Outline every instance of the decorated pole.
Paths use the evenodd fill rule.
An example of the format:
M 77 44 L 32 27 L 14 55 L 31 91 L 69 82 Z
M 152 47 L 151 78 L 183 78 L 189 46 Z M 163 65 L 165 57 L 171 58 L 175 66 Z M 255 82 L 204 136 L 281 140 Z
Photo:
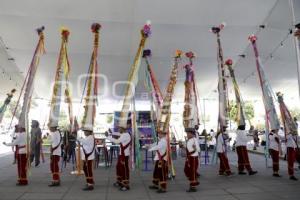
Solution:
M 257 37 L 254 35 L 252 35 L 248 38 L 251 43 L 253 47 L 254 52 L 256 61 L 256 66 L 260 84 L 262 92 L 263 101 L 265 109 L 265 122 L 266 126 L 265 137 L 268 138 L 270 130 L 278 130 L 280 127 L 279 119 L 278 118 L 275 107 L 273 99 L 273 95 L 271 87 L 268 82 L 264 72 L 263 65 L 259 56 L 258 50 L 256 44 Z M 268 167 L 268 160 L 269 152 L 268 153 L 269 146 L 269 141 L 267 138 L 266 142 L 265 153 L 266 163 L 266 167 Z
M 68 76 L 69 72 L 69 64 L 67 54 L 67 48 L 68 38 L 70 34 L 69 30 L 65 28 L 62 28 L 61 33 L 61 44 L 59 56 L 57 65 L 56 69 L 55 82 L 54 80 L 53 90 L 50 107 L 49 121 L 48 125 L 53 126 L 58 126 L 58 124 L 60 113 L 61 100 L 62 96 L 62 92 L 63 76 Z M 68 95 L 66 99 L 68 102 Z M 64 92 L 67 93 L 68 89 Z
M 98 55 L 99 39 L 99 31 L 101 27 L 101 25 L 97 23 L 93 23 L 95 24 L 92 24 L 91 29 L 94 35 L 94 45 L 90 63 L 89 68 L 87 83 L 87 89 L 86 93 L 84 109 L 84 113 L 82 121 L 82 128 L 87 129 L 93 131 L 94 122 L 96 113 L 97 96 L 98 92 L 98 81 L 97 77 L 98 73 L 98 66 L 97 59 Z
M 276 111 L 274 103 L 272 90 L 270 85 L 267 80 L 260 57 L 259 56 L 258 50 L 256 44 L 257 37 L 254 35 L 252 35 L 248 37 L 253 47 L 256 60 L 256 65 L 260 84 L 262 92 L 263 100 L 265 108 L 266 119 L 267 123 L 266 131 L 268 134 L 270 130 L 275 130 L 280 128 L 280 125 Z
M 12 89 L 10 93 L 8 93 L 6 99 L 5 99 L 3 104 L 0 108 L 0 125 L 2 121 L 3 120 L 4 114 L 7 108 L 10 103 L 12 98 L 13 98 L 13 96 L 16 91 L 16 89 Z
M 44 36 L 43 32 L 45 28 L 43 26 L 39 28 L 38 27 L 37 32 L 39 36 L 39 40 L 34 53 L 28 72 L 28 73 L 24 81 L 24 82 L 18 101 L 16 105 L 18 105 L 24 88 L 25 86 L 25 89 L 23 99 L 23 104 L 21 110 L 21 112 L 18 123 L 18 127 L 21 129 L 25 129 L 26 133 L 26 149 L 28 157 L 27 160 L 27 164 L 28 168 L 27 169 L 31 166 L 29 161 L 30 157 L 30 140 L 28 120 L 28 115 L 30 108 L 31 101 L 33 92 L 35 76 L 36 76 L 36 72 L 39 64 L 40 58 L 45 52 L 44 45 Z M 17 106 L 16 107 L 14 113 L 16 112 Z
M 150 63 L 149 59 L 151 56 L 151 51 L 152 50 L 148 49 L 143 51 L 143 57 L 146 63 L 146 71 L 145 69 L 146 75 L 146 79 L 145 81 L 146 87 L 150 94 L 151 117 L 152 123 L 151 122 L 152 131 L 152 136 L 156 142 L 157 138 L 157 131 L 156 133 L 157 125 L 157 120 L 158 120 L 162 105 L 163 99 L 163 95 L 159 86 L 159 84 L 155 76 L 154 71 Z
M 123 103 L 122 108 L 120 115 L 119 126 L 125 128 L 127 128 L 127 124 L 129 109 L 130 109 L 131 99 L 134 97 L 135 89 L 138 79 L 138 74 L 140 66 L 143 51 L 147 38 L 150 36 L 151 32 L 150 24 L 145 24 L 142 30 L 140 30 L 141 36 L 141 38 L 139 46 L 132 66 L 128 75 L 127 84 L 125 91 Z
M 297 125 L 293 118 L 292 118 L 291 114 L 289 110 L 284 102 L 283 98 L 283 94 L 279 92 L 276 93 L 281 115 L 282 122 L 284 126 L 285 131 L 285 136 L 290 133 L 293 135 L 297 135 L 298 134 Z
M 98 63 L 97 59 L 98 59 L 99 37 L 99 32 L 102 26 L 98 23 L 93 23 L 91 27 L 91 30 L 94 35 L 94 44 L 91 58 L 88 71 L 87 80 L 87 88 L 85 98 L 84 113 L 82 121 L 82 126 L 80 127 L 84 130 L 88 130 L 93 132 L 93 130 L 96 114 L 97 97 L 98 91 Z M 83 174 L 82 168 L 81 147 L 80 143 L 77 144 L 76 159 L 76 171 L 71 173 L 73 173 L 79 176 Z M 77 129 L 75 125 L 74 127 L 74 131 L 79 129 L 77 124 Z
M 145 60 L 147 68 L 146 67 L 148 77 L 150 78 L 151 94 L 154 100 L 154 103 L 156 111 L 156 119 L 158 119 L 160 110 L 162 106 L 163 99 L 163 95 L 159 86 L 159 84 L 155 76 L 154 71 L 150 63 L 149 58 L 150 56 L 151 58 L 151 50 L 149 49 L 143 51 L 143 57 Z
M 170 125 L 171 109 L 171 105 L 173 98 L 174 91 L 177 80 L 177 76 L 179 63 L 181 59 L 182 51 L 176 49 L 176 53 L 174 59 L 174 63 L 169 80 L 164 98 L 163 97 L 163 102 L 160 115 L 159 115 L 157 131 L 160 132 L 165 132 L 167 137 L 167 144 L 168 142 L 167 153 L 168 163 L 171 168 L 171 173 L 174 178 L 175 176 L 175 172 L 171 157 L 170 138 L 169 129 Z
M 237 110 L 236 117 L 236 121 L 238 126 L 245 125 L 246 125 L 245 115 L 244 114 L 244 110 L 243 106 L 244 106 L 241 96 L 240 90 L 238 84 L 236 80 L 234 71 L 232 65 L 233 65 L 233 61 L 231 59 L 227 59 L 229 60 L 226 60 L 225 64 L 228 68 L 232 81 L 235 94 Z
M 188 64 L 184 66 L 186 74 L 185 85 L 185 96 L 184 100 L 185 106 L 184 104 L 183 118 L 183 122 L 184 128 L 195 128 L 195 126 L 200 124 L 198 109 L 198 101 L 196 85 L 194 71 L 193 58 L 194 60 L 195 56 L 193 52 L 188 52 L 184 55 L 189 59 L 189 64 Z
M 218 127 L 221 132 L 223 132 L 224 127 L 227 127 L 228 123 L 228 102 L 227 87 L 227 83 L 225 75 L 225 70 L 224 63 L 223 52 L 221 44 L 220 35 L 221 30 L 225 27 L 225 24 L 221 24 L 220 26 L 216 27 L 212 27 L 211 31 L 217 36 L 218 54 L 217 52 L 218 70 L 218 75 L 219 79 L 218 83 L 219 101 L 219 114 L 218 121 L 219 127 Z
M 297 68 L 298 78 L 298 82 L 299 98 L 300 96 L 300 23 L 296 25 L 295 24 L 296 29 L 294 33 L 295 38 L 294 39 L 295 48 L 296 54 Z M 294 0 L 290 0 L 290 4 L 292 5 L 293 18 L 295 18 L 294 14 L 293 1 Z

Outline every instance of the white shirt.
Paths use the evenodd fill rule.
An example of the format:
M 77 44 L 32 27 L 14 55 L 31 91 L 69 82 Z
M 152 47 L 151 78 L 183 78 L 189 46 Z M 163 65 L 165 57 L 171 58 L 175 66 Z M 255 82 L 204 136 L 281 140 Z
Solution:
M 249 142 L 252 138 L 247 136 L 247 131 L 245 130 L 237 130 L 236 143 L 236 147 L 241 146 L 247 146 L 248 140 Z
M 273 133 L 272 135 L 270 132 L 269 137 L 269 149 L 272 149 L 276 151 L 279 151 L 279 148 L 281 144 L 280 145 L 280 140 L 278 135 Z M 279 143 L 277 142 L 278 140 L 279 142 Z
M 200 150 L 199 144 L 196 138 L 194 137 L 189 139 L 188 139 L 187 143 L 186 148 L 188 152 L 191 152 L 195 151 L 194 153 L 189 156 L 198 157 L 198 152 L 199 154 Z
M 151 148 L 148 151 L 159 151 L 160 156 L 162 156 L 166 153 L 167 149 L 167 141 L 165 137 L 164 137 L 160 139 L 159 140 L 157 144 L 156 143 L 152 144 Z M 158 152 L 156 152 L 154 159 L 155 161 L 159 160 L 159 157 Z M 167 155 L 162 158 L 166 161 L 168 160 Z
M 19 148 L 19 154 L 26 154 L 26 133 L 24 132 L 20 132 L 22 133 L 16 133 L 15 135 L 15 139 L 12 139 L 14 140 L 10 143 L 6 143 L 7 146 L 18 146 L 23 148 Z
M 220 133 L 217 138 L 217 143 L 216 150 L 217 148 L 217 153 L 224 153 L 226 149 L 226 142 L 223 137 L 223 135 L 224 134 Z
M 296 148 L 297 146 L 293 135 L 291 134 L 287 134 L 286 139 L 287 139 L 286 143 L 286 147 Z
M 86 153 L 89 154 L 90 154 L 87 159 L 88 160 L 94 160 L 95 158 L 95 140 L 93 135 L 91 135 L 87 136 L 88 137 L 78 139 L 78 140 L 82 145 L 81 150 L 80 148 L 81 152 L 81 158 L 82 160 L 86 160 L 85 158 L 85 154 Z M 83 152 L 83 148 L 84 150 Z M 85 151 L 85 153 L 84 153 L 84 151 Z
M 127 132 L 120 134 L 120 137 L 117 139 L 111 137 L 111 136 L 107 138 L 109 140 L 114 143 L 118 144 L 122 144 L 123 147 L 130 143 L 131 141 L 131 137 L 129 133 Z M 130 147 L 127 147 L 124 151 L 125 156 L 129 156 L 130 154 Z M 119 152 L 120 156 L 122 153 L 120 148 L 120 154 Z
M 58 147 L 53 151 L 52 155 L 56 155 L 61 156 L 61 148 L 60 144 L 62 140 L 61 136 L 59 132 L 60 131 L 51 132 L 50 130 L 49 139 L 50 143 L 52 148 Z

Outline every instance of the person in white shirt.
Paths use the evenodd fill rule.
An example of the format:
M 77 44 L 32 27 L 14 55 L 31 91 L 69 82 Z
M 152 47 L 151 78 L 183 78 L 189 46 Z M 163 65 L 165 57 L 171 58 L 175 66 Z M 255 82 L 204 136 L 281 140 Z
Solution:
M 50 165 L 50 167 L 52 175 L 52 181 L 50 185 L 49 183 L 49 187 L 53 187 L 60 186 L 60 180 L 59 167 L 59 163 L 61 155 L 61 146 L 62 138 L 60 133 L 58 129 L 57 130 L 57 125 L 49 125 L 50 134 L 49 137 L 49 141 L 51 145 Z
M 159 132 L 158 135 L 158 139 L 159 139 L 158 143 L 156 143 L 152 144 L 150 149 L 147 151 L 155 151 L 155 158 L 154 156 L 155 165 L 153 174 L 153 178 L 152 182 L 154 184 L 148 187 L 151 189 L 156 189 L 158 194 L 159 193 L 165 193 L 167 188 L 167 183 L 168 167 L 167 150 L 167 146 L 166 133 L 164 132 Z
M 297 146 L 295 137 L 299 137 L 297 135 L 292 133 L 288 133 L 286 136 L 286 139 L 287 155 L 288 169 L 288 173 L 290 177 L 291 180 L 295 180 L 295 181 L 299 180 L 294 176 L 294 163 L 296 159 L 296 150 Z
M 272 158 L 273 164 L 273 176 L 276 177 L 282 177 L 279 174 L 279 154 L 282 154 L 281 145 L 278 133 L 278 130 L 271 130 L 269 134 L 269 151 Z
M 15 133 L 16 133 L 15 137 L 11 143 L 9 143 L 3 142 L 4 145 L 9 146 L 16 146 L 17 165 L 18 173 L 18 181 L 16 185 L 19 186 L 28 185 L 27 172 L 27 160 L 26 141 L 26 136 L 25 129 L 20 127 L 17 124 L 15 127 Z
M 217 133 L 216 140 L 217 140 L 217 144 L 216 148 L 218 156 L 220 160 L 219 175 L 222 175 L 229 176 L 233 174 L 231 171 L 229 164 L 228 158 L 226 154 L 226 151 L 228 136 L 226 133 L 226 128 L 224 128 L 222 133 L 221 131 Z
M 257 173 L 257 171 L 253 171 L 250 164 L 247 148 L 247 144 L 250 139 L 251 141 L 251 138 L 247 136 L 245 129 L 245 125 L 239 125 L 237 130 L 236 145 L 236 150 L 238 158 L 238 167 L 239 175 L 243 175 L 247 174 L 244 171 L 245 167 L 247 170 L 249 175 L 253 175 Z
M 197 139 L 195 136 L 195 130 L 192 128 L 186 128 L 185 131 L 186 131 L 188 140 L 187 140 L 185 148 L 183 145 L 181 147 L 186 149 L 186 160 L 184 170 L 184 172 L 189 181 L 190 181 L 189 188 L 187 191 L 188 192 L 196 192 L 197 190 L 197 188 L 196 188 L 199 184 L 197 170 L 198 172 L 198 166 L 199 162 L 198 157 L 200 150 L 199 144 Z
M 107 139 L 114 143 L 119 144 L 120 144 L 120 151 L 117 162 L 116 169 L 117 180 L 114 184 L 114 186 L 119 187 L 121 191 L 126 191 L 130 189 L 129 184 L 129 176 L 130 178 L 129 165 L 130 148 L 131 140 L 131 136 L 128 132 L 125 127 L 121 127 L 119 128 L 120 134 L 120 138 L 116 139 L 111 136 L 110 135 Z
M 82 189 L 85 191 L 89 191 L 94 189 L 94 185 L 93 168 L 93 162 L 95 158 L 95 149 L 96 145 L 94 136 L 93 135 L 93 131 L 87 129 L 82 131 L 84 131 L 85 138 L 79 138 L 78 140 L 82 146 L 81 151 L 81 156 L 83 163 L 83 168 L 86 179 L 86 183 L 87 183 L 85 188 Z

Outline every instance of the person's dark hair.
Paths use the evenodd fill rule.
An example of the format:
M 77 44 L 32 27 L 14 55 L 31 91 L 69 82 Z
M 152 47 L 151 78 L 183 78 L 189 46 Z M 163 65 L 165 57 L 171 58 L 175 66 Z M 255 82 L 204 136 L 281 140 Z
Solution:
M 238 128 L 238 130 L 245 130 L 245 125 L 239 125 Z

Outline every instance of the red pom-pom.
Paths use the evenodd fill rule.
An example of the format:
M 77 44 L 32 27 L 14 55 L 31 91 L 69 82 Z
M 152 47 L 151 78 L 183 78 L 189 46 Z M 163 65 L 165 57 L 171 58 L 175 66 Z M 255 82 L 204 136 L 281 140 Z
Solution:
M 185 53 L 186 57 L 190 58 L 190 59 L 195 57 L 194 53 L 191 51 L 189 52 L 187 52 Z
M 61 30 L 61 34 L 64 38 L 68 38 L 69 34 L 70 36 L 70 31 L 68 29 L 64 28 Z
M 102 26 L 98 23 L 94 23 L 91 25 L 91 29 L 93 33 L 98 33 L 101 27 Z
M 249 36 L 248 39 L 250 42 L 254 43 L 257 39 L 257 37 L 253 34 Z
M 230 59 L 227 59 L 225 63 L 227 65 L 232 65 L 233 63 L 234 62 Z

